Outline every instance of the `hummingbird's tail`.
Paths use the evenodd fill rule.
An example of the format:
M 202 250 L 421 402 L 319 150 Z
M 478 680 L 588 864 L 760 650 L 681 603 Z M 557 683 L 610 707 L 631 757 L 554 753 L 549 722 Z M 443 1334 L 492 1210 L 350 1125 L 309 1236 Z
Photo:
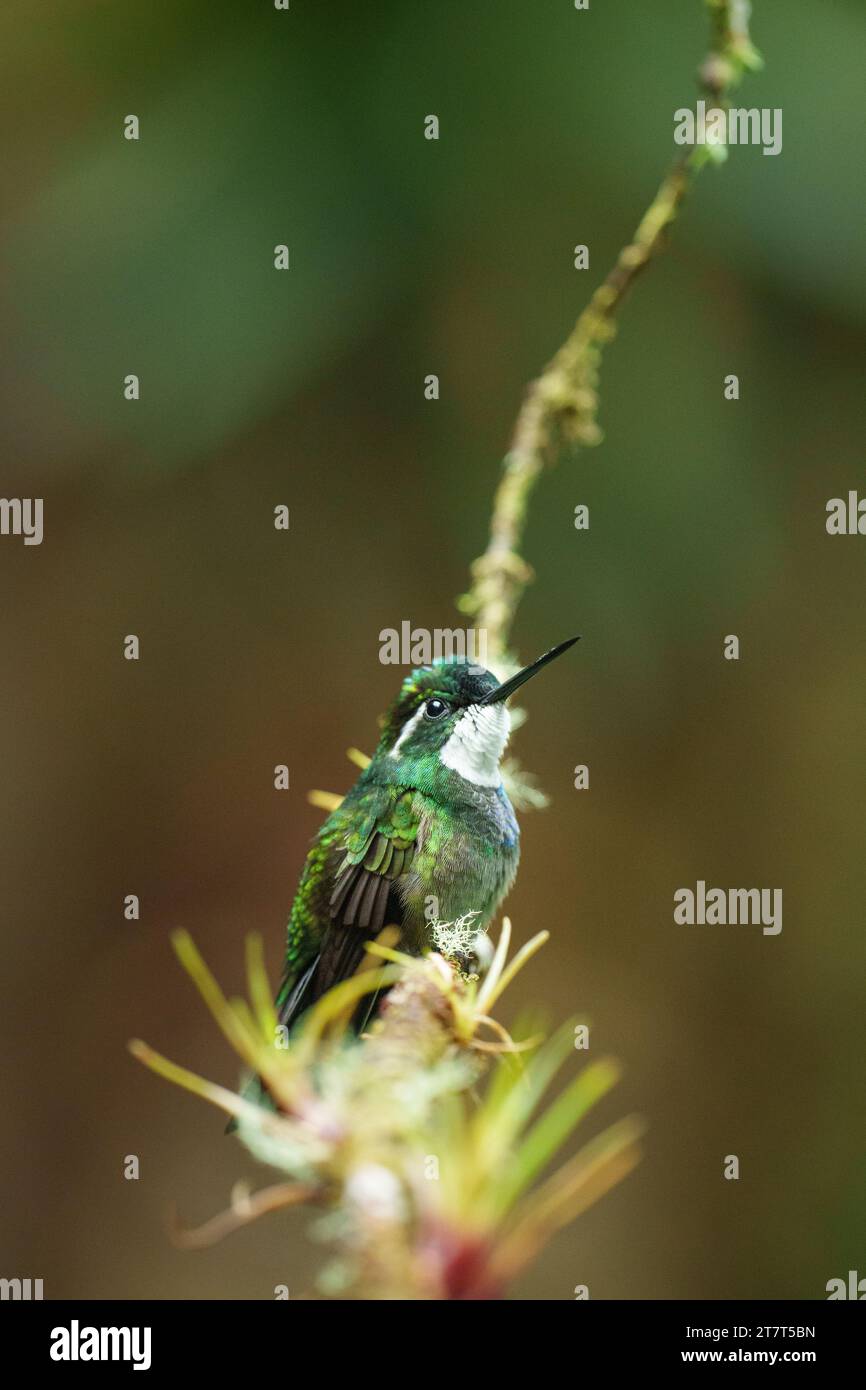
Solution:
M 279 1025 L 289 1028 L 296 1018 L 314 1001 L 311 997 L 313 980 L 319 961 L 318 955 L 295 981 L 285 980 L 277 996 L 278 1018 Z M 259 1075 L 250 1074 L 242 1086 L 241 1093 L 243 1099 L 267 1109 L 274 1110 L 274 1103 Z M 237 1119 L 232 1117 L 226 1126 L 225 1133 L 232 1134 L 239 1128 Z M 281 1000 L 282 993 L 288 988 L 285 998 Z
M 321 950 L 297 978 L 287 973 L 277 995 L 277 1011 L 279 1024 L 288 1028 L 334 984 L 353 975 L 361 964 L 366 952 L 366 933 L 354 927 L 344 927 L 333 924 L 324 936 Z M 260 1076 L 250 1075 L 245 1082 L 241 1092 L 244 1099 L 268 1109 L 274 1110 L 273 1102 Z M 357 1033 L 362 1032 L 378 1008 L 382 991 L 378 989 L 372 997 L 361 1001 L 351 1022 L 352 1029 Z M 226 1133 L 234 1133 L 238 1127 L 236 1119 L 231 1119 L 226 1127 Z
M 314 978 L 320 959 L 318 954 L 297 979 L 293 983 L 290 976 L 285 977 L 277 996 L 278 1021 L 281 1026 L 290 1027 L 294 1021 L 314 1000 L 312 987 Z

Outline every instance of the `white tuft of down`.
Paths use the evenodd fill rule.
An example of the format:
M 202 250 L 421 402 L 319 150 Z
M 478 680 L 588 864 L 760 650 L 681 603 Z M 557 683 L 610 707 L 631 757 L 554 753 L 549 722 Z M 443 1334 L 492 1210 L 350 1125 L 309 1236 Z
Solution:
M 473 705 L 466 708 L 458 719 L 453 731 L 440 753 L 441 763 L 475 785 L 495 788 L 501 784 L 501 774 L 499 764 L 510 734 L 510 717 L 504 703 L 485 706 Z

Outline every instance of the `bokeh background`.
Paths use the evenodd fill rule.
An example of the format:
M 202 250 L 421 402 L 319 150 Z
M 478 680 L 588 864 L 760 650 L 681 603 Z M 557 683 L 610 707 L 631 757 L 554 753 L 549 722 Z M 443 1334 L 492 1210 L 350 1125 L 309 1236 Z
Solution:
M 270 1297 L 277 1282 L 303 1293 L 321 1256 L 299 1214 L 264 1221 L 203 1254 L 179 1253 L 165 1235 L 169 1204 L 195 1224 L 221 1208 L 235 1179 L 269 1180 L 222 1131 L 220 1116 L 144 1072 L 124 1051 L 133 1034 L 211 1078 L 233 1083 L 237 1068 L 173 957 L 168 933 L 187 926 L 227 987 L 240 986 L 244 933 L 261 929 L 275 978 L 295 880 L 318 819 L 305 790 L 348 786 L 347 745 L 369 748 L 399 673 L 378 663 L 380 628 L 452 626 L 468 563 L 483 547 L 493 487 L 524 385 L 550 356 L 648 202 L 672 152 L 673 109 L 690 101 L 707 31 L 700 1 L 598 4 L 578 14 L 566 0 L 342 3 L 217 3 L 213 0 L 54 0 L 49 13 L 12 0 L 2 5 L 2 495 L 45 497 L 45 544 L 0 539 L 2 1024 L 2 1274 L 44 1278 L 46 1297 Z M 594 1053 L 614 1052 L 627 1072 L 593 1124 L 636 1110 L 650 1122 L 642 1167 L 551 1246 L 514 1295 L 567 1300 L 580 1282 L 596 1297 L 822 1297 L 827 1279 L 866 1267 L 864 823 L 865 539 L 826 536 L 825 501 L 866 483 L 863 461 L 864 330 L 863 184 L 857 137 L 866 19 L 858 0 L 756 4 L 752 30 L 767 67 L 741 90 L 743 103 L 784 109 L 782 155 L 746 148 L 700 178 L 665 255 L 638 285 L 604 363 L 601 448 L 562 461 L 536 493 L 524 552 L 537 569 L 514 635 L 525 660 L 577 629 L 582 646 L 534 686 L 515 750 L 553 798 L 549 811 L 524 816 L 523 867 L 508 906 L 520 941 L 546 925 L 554 939 L 515 988 L 513 1003 L 590 1015 Z M 784 888 L 784 932 L 673 925 L 673 891 L 696 883 Z M 740 663 L 722 660 L 724 634 L 740 635 Z M 143 399 L 124 402 L 122 379 L 138 372 Z M 141 922 L 123 920 L 122 898 L 141 895 Z M 273 531 L 275 504 L 291 506 L 291 532 Z M 291 272 L 273 270 L 273 246 L 291 246 Z M 273 766 L 290 765 L 291 791 L 273 791 Z M 590 765 L 590 791 L 572 790 L 574 764 Z M 575 243 L 590 245 L 590 272 L 572 269 Z M 137 145 L 121 138 L 126 113 L 142 121 Z M 740 375 L 740 402 L 722 399 L 726 373 Z M 122 660 L 122 638 L 136 632 L 140 662 Z M 440 375 L 441 400 L 424 401 L 423 377 Z M 573 530 L 576 503 L 590 505 L 590 531 Z M 441 117 L 439 143 L 421 137 L 429 112 Z M 141 1156 L 140 1182 L 121 1176 L 128 1153 Z M 740 1155 L 740 1181 L 722 1179 L 728 1153 Z

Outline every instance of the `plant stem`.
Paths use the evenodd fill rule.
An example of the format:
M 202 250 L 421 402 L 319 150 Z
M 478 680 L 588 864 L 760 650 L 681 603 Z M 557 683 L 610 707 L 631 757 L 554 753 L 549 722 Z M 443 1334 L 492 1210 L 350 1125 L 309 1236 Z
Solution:
M 461 610 L 472 615 L 477 628 L 486 632 L 489 662 L 507 665 L 509 637 L 520 599 L 534 572 L 520 553 L 530 497 L 545 466 L 555 461 L 562 444 L 592 446 L 603 437 L 597 421 L 599 372 L 603 347 L 616 333 L 616 314 L 637 277 L 658 251 L 691 183 L 708 159 L 705 147 L 699 147 L 674 162 L 630 240 L 576 322 L 568 338 L 538 378 L 527 388 L 495 495 L 487 548 L 471 567 L 472 588 L 457 601 Z M 754 68 L 761 63 L 748 34 L 748 0 L 704 0 L 710 12 L 711 35 L 709 52 L 698 70 L 701 92 L 721 105 L 746 68 Z

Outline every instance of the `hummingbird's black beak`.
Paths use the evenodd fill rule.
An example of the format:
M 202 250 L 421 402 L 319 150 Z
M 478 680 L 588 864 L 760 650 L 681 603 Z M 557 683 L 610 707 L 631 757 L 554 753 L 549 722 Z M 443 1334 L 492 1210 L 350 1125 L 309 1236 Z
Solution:
M 482 705 L 493 705 L 505 700 L 521 686 L 535 675 L 545 666 L 559 656 L 578 641 L 581 637 L 577 636 L 563 642 L 546 652 L 535 661 L 512 676 L 487 695 L 478 703 Z

